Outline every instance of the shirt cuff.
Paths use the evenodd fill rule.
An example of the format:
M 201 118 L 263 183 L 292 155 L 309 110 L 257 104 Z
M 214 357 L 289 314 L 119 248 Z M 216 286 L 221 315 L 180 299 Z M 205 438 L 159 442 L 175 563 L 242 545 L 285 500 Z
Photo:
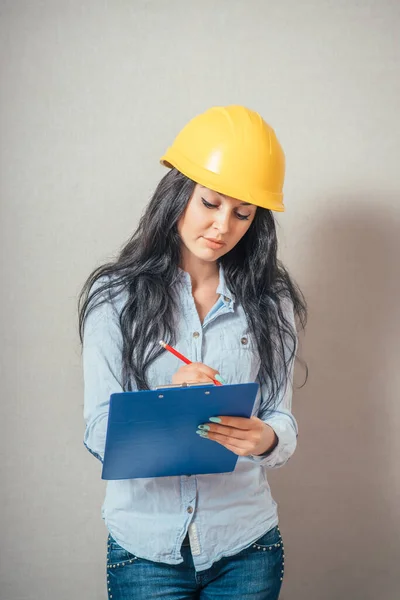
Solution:
M 265 423 L 273 429 L 279 441 L 273 450 L 261 455 L 251 455 L 253 461 L 268 468 L 276 468 L 284 465 L 292 455 L 297 445 L 297 430 L 294 430 L 291 424 L 277 419 L 271 419 L 271 421 L 266 420 Z

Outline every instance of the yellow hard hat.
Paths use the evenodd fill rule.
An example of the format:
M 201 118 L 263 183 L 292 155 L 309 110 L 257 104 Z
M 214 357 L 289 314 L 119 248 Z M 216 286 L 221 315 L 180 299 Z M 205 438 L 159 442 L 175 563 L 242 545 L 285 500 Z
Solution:
M 225 107 L 214 107 L 195 117 L 180 131 L 173 143 L 161 159 L 161 164 L 170 168 L 174 167 L 193 181 L 222 194 L 268 209 L 280 212 L 284 211 L 282 192 L 285 172 L 285 156 L 273 129 L 265 122 L 259 114 L 242 106 L 233 105 Z

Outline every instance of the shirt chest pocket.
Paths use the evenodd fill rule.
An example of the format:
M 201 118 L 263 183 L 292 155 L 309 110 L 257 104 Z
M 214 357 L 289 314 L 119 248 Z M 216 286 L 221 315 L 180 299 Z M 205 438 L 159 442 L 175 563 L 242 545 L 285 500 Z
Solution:
M 260 361 L 256 343 L 254 336 L 247 327 L 233 326 L 226 326 L 219 331 L 219 345 L 221 353 L 221 375 L 229 383 L 245 383 L 255 381 L 259 371 Z

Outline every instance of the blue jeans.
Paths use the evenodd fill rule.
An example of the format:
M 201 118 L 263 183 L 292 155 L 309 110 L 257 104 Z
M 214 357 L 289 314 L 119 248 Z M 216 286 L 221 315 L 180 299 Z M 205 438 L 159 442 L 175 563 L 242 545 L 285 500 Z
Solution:
M 196 573 L 193 563 L 190 547 L 182 546 L 183 563 L 176 565 L 158 563 L 135 557 L 118 545 L 112 537 L 108 537 L 107 578 L 107 587 L 110 600 L 215 600 L 219 599 L 232 600 L 277 600 L 282 582 L 284 566 L 284 552 L 282 539 L 278 527 L 275 527 L 246 549 L 233 556 L 224 558 L 213 564 L 210 569 Z

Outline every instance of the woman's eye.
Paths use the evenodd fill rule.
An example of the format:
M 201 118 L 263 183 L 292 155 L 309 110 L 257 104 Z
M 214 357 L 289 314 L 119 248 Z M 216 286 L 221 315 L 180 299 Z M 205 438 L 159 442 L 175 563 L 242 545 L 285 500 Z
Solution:
M 219 204 L 213 204 L 207 201 L 205 198 L 201 197 L 202 202 L 205 207 L 209 209 L 217 209 L 219 208 Z M 235 212 L 236 217 L 240 220 L 245 221 L 245 220 L 249 220 L 250 216 L 251 215 L 245 215 Z
M 207 208 L 217 208 L 218 206 L 219 205 L 212 204 L 208 202 L 203 198 L 201 198 L 203 205 Z
M 250 215 L 242 215 L 238 213 L 236 213 L 237 218 L 240 220 L 249 220 Z

